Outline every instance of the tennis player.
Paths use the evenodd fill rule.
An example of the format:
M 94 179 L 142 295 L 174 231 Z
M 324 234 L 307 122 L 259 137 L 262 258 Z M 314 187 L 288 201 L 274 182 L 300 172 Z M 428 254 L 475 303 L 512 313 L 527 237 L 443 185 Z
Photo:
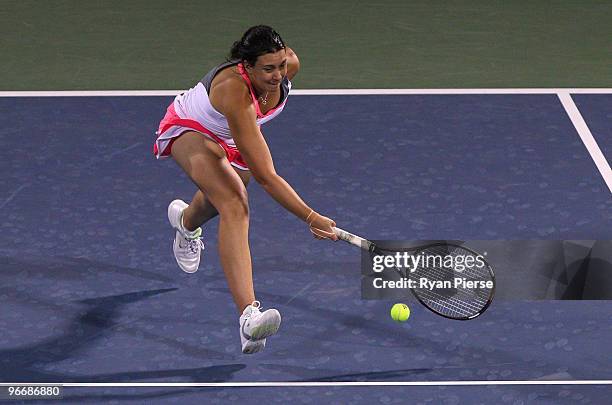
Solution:
M 291 186 L 275 171 L 274 164 L 260 126 L 279 115 L 285 106 L 291 87 L 291 80 L 299 71 L 299 61 L 297 56 L 271 27 L 261 25 L 249 28 L 231 48 L 229 60 L 213 69 L 194 87 L 176 97 L 160 123 L 154 149 L 157 158 L 172 157 L 198 187 L 189 205 L 181 200 L 173 200 L 168 207 L 169 222 L 176 231 L 173 247 L 174 254 L 179 267 L 188 274 L 198 271 L 202 247 L 202 225 L 218 214 L 220 218 L 218 230 L 220 260 L 230 289 L 240 314 L 239 325 L 243 353 L 254 353 L 264 349 L 267 338 L 278 331 L 281 320 L 279 312 L 273 308 L 260 312 L 260 303 L 255 298 L 248 236 L 249 222 L 249 208 L 246 188 L 251 176 L 282 206 L 301 220 L 305 221 L 316 238 L 338 240 L 332 229 L 336 222 L 317 212 L 305 203 Z

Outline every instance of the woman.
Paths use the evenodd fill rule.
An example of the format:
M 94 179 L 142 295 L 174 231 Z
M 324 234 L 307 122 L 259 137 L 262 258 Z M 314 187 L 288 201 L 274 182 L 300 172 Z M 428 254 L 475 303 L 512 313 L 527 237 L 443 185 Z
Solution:
M 307 223 L 316 238 L 338 240 L 333 231 L 334 221 L 317 213 L 305 203 L 286 181 L 276 173 L 268 147 L 259 126 L 275 117 L 284 109 L 291 86 L 290 80 L 297 74 L 299 67 L 297 55 L 285 45 L 278 33 L 268 26 L 256 26 L 248 29 L 232 47 L 229 61 L 213 69 L 192 89 L 177 96 L 160 124 L 154 150 L 158 158 L 171 156 L 186 173 L 198 188 L 190 204 L 177 200 L 171 202 L 168 211 L 169 222 L 176 230 L 173 250 L 179 267 L 190 274 L 197 271 L 200 262 L 202 224 L 219 214 L 219 251 L 221 263 L 231 292 L 239 312 L 240 333 L 243 353 L 256 353 L 265 347 L 266 337 L 277 332 L 281 319 L 280 314 L 273 308 L 261 313 L 259 302 L 255 300 L 248 236 L 249 211 L 246 187 L 252 175 L 267 193 L 290 212 Z

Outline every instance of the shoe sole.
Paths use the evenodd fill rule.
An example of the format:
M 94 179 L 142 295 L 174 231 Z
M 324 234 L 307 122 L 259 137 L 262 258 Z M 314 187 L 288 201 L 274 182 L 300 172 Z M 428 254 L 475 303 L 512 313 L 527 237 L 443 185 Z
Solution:
M 271 309 L 264 313 L 265 318 L 262 320 L 263 324 L 253 329 L 250 334 L 251 338 L 250 340 L 253 341 L 264 339 L 275 334 L 278 330 L 280 326 L 281 320 L 280 314 L 277 310 Z
M 243 348 L 242 351 L 243 354 L 253 354 L 258 352 L 265 348 L 265 339 L 259 339 L 261 340 L 253 341 L 248 341 L 246 347 Z

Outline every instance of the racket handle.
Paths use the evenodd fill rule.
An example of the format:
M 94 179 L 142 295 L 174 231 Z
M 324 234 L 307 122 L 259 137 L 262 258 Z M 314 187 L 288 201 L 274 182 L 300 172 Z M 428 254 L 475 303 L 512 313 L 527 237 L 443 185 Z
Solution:
M 346 242 L 361 248 L 365 250 L 369 250 L 373 247 L 373 243 L 363 238 L 337 227 L 334 227 L 333 230 L 337 237 L 342 240 Z

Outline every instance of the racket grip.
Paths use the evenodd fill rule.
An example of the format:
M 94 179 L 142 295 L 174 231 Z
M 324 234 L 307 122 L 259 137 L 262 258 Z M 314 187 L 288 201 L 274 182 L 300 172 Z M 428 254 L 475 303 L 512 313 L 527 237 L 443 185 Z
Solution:
M 332 229 L 339 239 L 356 246 L 361 248 L 365 250 L 369 250 L 372 245 L 370 241 L 337 227 L 333 227 Z

